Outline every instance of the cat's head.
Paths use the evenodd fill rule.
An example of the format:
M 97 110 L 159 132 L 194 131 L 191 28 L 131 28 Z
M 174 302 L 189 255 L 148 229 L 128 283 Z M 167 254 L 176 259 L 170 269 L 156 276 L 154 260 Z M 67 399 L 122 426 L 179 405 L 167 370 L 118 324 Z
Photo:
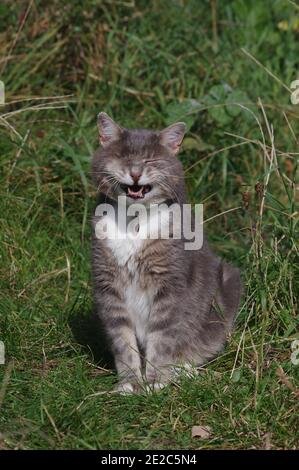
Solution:
M 100 147 L 95 154 L 92 166 L 93 177 L 99 192 L 114 200 L 121 195 L 126 196 L 128 203 L 136 202 L 145 204 L 158 203 L 168 200 L 179 201 L 181 193 L 184 187 L 182 166 L 177 157 L 185 133 L 186 127 L 183 122 L 176 123 L 159 132 L 140 129 L 133 130 L 120 127 L 106 113 L 102 112 L 98 116 L 98 124 Z

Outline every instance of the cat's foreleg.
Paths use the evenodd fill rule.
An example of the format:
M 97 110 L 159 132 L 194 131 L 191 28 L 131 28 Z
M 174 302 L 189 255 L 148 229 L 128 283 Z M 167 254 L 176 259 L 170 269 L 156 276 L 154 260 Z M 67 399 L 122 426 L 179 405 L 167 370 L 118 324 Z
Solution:
M 111 308 L 101 312 L 102 318 L 104 315 L 104 322 L 107 334 L 110 340 L 112 352 L 114 356 L 114 360 L 119 380 L 116 390 L 122 393 L 132 393 L 138 390 L 141 380 L 141 360 L 136 338 L 135 332 L 128 313 L 123 307 L 115 302 L 113 302 Z
M 121 393 L 133 393 L 139 390 L 141 379 L 141 361 L 137 343 L 135 333 L 131 326 L 127 325 L 120 328 L 116 331 L 114 330 L 112 337 L 112 347 L 114 355 L 115 364 L 119 379 L 117 390 Z

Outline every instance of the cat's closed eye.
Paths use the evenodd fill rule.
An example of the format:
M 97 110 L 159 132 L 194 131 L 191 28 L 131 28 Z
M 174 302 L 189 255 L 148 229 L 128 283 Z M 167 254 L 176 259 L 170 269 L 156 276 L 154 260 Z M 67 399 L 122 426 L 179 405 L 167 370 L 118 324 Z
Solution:
M 143 160 L 144 165 L 145 164 L 149 164 L 157 162 L 163 160 L 159 158 L 155 158 L 153 159 Z

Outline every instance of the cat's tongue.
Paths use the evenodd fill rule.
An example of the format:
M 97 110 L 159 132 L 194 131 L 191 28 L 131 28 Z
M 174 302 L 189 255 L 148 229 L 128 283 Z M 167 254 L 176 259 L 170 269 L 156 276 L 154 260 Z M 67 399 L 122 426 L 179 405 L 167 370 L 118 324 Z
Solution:
M 131 186 L 133 187 L 128 187 L 128 195 L 133 198 L 143 198 L 143 186 Z

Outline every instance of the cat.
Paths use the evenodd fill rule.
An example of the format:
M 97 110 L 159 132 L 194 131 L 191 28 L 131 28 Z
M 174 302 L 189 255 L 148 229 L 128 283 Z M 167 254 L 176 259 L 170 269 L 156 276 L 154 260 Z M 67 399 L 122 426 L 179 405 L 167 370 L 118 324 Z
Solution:
M 231 329 L 238 311 L 242 287 L 239 269 L 217 258 L 212 252 L 205 238 L 200 250 L 184 250 L 184 239 L 164 238 L 146 239 L 123 239 L 99 238 L 96 234 L 97 223 L 104 221 L 108 229 L 119 224 L 105 213 L 93 216 L 92 265 L 95 309 L 103 324 L 109 340 L 119 378 L 117 389 L 120 393 L 132 393 L 140 391 L 145 384 L 152 390 L 161 388 L 172 380 L 180 367 L 199 366 L 216 356 L 223 349 L 227 335 Z M 168 208 L 174 201 L 181 206 L 187 203 L 185 189 L 183 167 L 177 156 L 186 130 L 185 123 L 178 122 L 161 131 L 122 128 L 102 111 L 98 116 L 98 126 L 100 147 L 96 150 L 92 163 L 92 176 L 102 202 L 109 203 L 118 214 L 117 200 L 120 195 L 127 205 L 138 202 L 148 209 L 154 204 L 163 204 Z

